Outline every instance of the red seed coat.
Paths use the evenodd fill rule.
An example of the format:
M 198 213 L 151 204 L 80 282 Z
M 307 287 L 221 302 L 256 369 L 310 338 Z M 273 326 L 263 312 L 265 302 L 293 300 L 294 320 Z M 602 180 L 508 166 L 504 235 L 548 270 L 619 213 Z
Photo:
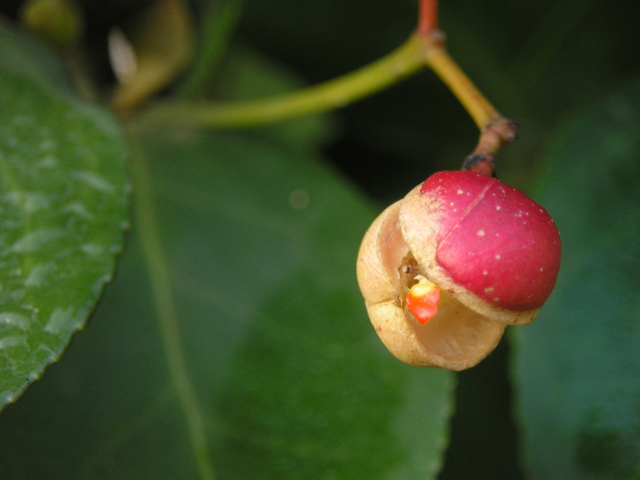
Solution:
M 437 199 L 442 213 L 436 241 L 436 261 L 448 274 L 452 280 L 491 304 L 506 309 L 521 311 L 537 308 L 543 304 L 553 289 L 560 264 L 560 238 L 557 228 L 547 211 L 525 195 L 493 178 L 477 173 L 459 170 L 439 172 L 428 178 L 421 187 L 420 193 Z

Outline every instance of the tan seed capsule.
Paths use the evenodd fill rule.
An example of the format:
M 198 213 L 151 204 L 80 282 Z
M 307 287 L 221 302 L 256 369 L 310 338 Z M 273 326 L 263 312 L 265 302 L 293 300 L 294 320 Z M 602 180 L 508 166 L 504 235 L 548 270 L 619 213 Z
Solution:
M 357 265 L 358 280 L 371 321 L 384 344 L 399 359 L 410 364 L 461 370 L 475 365 L 495 349 L 507 324 L 525 324 L 531 322 L 552 290 L 559 269 L 560 241 L 557 229 L 546 211 L 528 197 L 492 178 L 473 172 L 438 172 L 415 188 L 402 200 L 388 207 L 372 224 L 361 245 Z M 526 224 L 520 220 L 523 213 L 529 218 Z

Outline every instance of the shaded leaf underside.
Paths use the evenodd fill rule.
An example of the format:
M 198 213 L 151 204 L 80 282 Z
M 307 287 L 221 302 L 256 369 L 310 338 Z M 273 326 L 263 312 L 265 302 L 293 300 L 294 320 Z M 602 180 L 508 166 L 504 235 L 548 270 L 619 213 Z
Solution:
M 640 170 L 637 159 L 640 148 L 640 84 L 635 83 L 573 120 L 557 139 L 549 156 L 549 172 L 537 198 L 553 215 L 561 233 L 563 244 L 563 262 L 556 289 L 534 325 L 517 333 L 518 352 L 515 373 L 520 393 L 520 414 L 524 425 L 526 459 L 533 479 L 619 479 L 640 478 L 640 297 Z

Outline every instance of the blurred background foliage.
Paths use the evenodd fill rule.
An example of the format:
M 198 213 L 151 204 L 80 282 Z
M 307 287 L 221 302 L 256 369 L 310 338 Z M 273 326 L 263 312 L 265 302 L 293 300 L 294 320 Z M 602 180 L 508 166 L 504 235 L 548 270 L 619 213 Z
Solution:
M 503 114 L 520 122 L 522 133 L 520 141 L 503 152 L 500 168 L 506 178 L 525 184 L 531 166 L 544 150 L 548 136 L 570 111 L 616 87 L 636 71 L 640 62 L 639 37 L 635 27 L 640 14 L 640 6 L 635 2 L 618 1 L 606 5 L 590 0 L 543 0 L 534 4 L 485 1 L 449 0 L 440 3 L 440 21 L 450 52 Z M 338 133 L 325 147 L 334 162 L 376 198 L 395 199 L 420 177 L 436 168 L 450 168 L 475 145 L 476 131 L 463 110 L 434 75 L 424 72 L 398 86 L 340 112 Z M 322 2 L 296 2 L 289 0 L 262 0 L 226 1 L 192 0 L 196 36 L 202 31 L 202 21 L 231 3 L 242 4 L 242 10 L 231 40 L 232 44 L 249 47 L 285 68 L 307 83 L 313 84 L 338 76 L 377 59 L 404 41 L 415 26 L 417 1 L 379 2 L 326 0 Z M 91 61 L 106 78 L 108 74 L 106 35 L 111 27 L 128 25 L 151 0 L 82 0 L 81 4 L 86 23 L 83 45 L 89 49 Z M 2 3 L 4 12 L 16 16 L 22 1 L 8 0 Z M 396 174 L 390 179 L 385 169 L 388 164 L 399 165 Z M 370 167 L 365 173 L 360 162 L 364 158 Z
M 502 180 L 535 196 L 545 194 L 540 182 L 553 177 L 553 165 L 545 161 L 569 121 L 598 103 L 638 79 L 640 72 L 640 1 L 546 0 L 535 2 L 509 2 L 494 0 L 444 0 L 440 6 L 440 28 L 446 33 L 449 52 L 503 114 L 520 122 L 521 138 L 499 153 L 497 171 Z M 471 120 L 433 73 L 426 71 L 390 89 L 333 114 L 331 126 L 325 124 L 313 138 L 322 157 L 381 208 L 400 197 L 435 170 L 458 168 L 463 158 L 474 148 L 478 133 Z M 373 61 L 402 43 L 415 27 L 416 1 L 325 0 L 321 2 L 289 0 L 245 0 L 228 41 L 229 52 L 239 52 L 295 81 L 289 85 L 319 83 Z M 450 445 L 445 454 L 440 480 L 472 478 L 512 479 L 527 478 L 520 457 L 521 440 L 512 414 L 514 407 L 508 360 L 512 354 L 509 342 L 503 341 L 499 349 L 478 367 L 457 375 L 456 410 L 451 423 Z M 83 46 L 102 85 L 114 84 L 106 53 L 106 34 L 115 25 L 127 25 L 148 2 L 129 0 L 83 0 L 80 6 L 85 18 Z M 191 5 L 197 39 L 208 38 L 202 26 L 212 11 L 224 8 L 224 2 L 194 0 Z M 214 79 L 203 94 L 210 98 L 242 95 L 244 89 Z M 22 2 L 10 0 L 1 5 L 5 14 L 15 18 Z M 222 57 L 218 68 L 222 78 L 233 69 L 233 57 Z M 597 158 L 585 165 L 580 157 L 572 159 L 576 169 L 599 170 Z M 185 85 L 179 80 L 163 89 L 161 96 L 177 95 Z M 558 185 L 549 198 L 561 198 L 566 186 Z M 640 478 L 631 466 L 619 478 Z M 637 309 L 629 307 L 630 319 L 640 320 Z M 555 305 L 556 312 L 570 305 L 571 298 L 563 305 Z M 596 136 L 597 121 L 587 127 Z M 570 168 L 562 174 L 571 179 Z M 559 205 L 572 203 L 567 197 Z

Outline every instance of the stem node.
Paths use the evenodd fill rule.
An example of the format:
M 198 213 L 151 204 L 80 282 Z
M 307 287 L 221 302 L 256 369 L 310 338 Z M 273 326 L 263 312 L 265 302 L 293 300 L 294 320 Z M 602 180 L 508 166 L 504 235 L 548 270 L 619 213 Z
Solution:
M 474 151 L 464 160 L 462 168 L 464 170 L 475 171 L 488 176 L 494 176 L 494 172 L 495 156 L 501 147 L 517 139 L 518 135 L 518 123 L 512 120 L 502 117 L 498 117 L 488 122 L 486 126 L 482 129 L 478 143 Z

